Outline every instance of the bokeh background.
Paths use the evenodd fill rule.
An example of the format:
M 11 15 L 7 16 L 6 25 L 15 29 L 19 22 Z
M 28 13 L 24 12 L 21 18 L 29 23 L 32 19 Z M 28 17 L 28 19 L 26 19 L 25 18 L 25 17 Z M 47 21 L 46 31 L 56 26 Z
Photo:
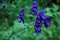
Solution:
M 52 0 L 53 1 L 47 0 L 35 0 L 38 2 L 39 6 L 38 7 L 38 11 L 42 10 L 42 8 L 45 12 L 45 15 L 50 16 L 51 20 L 51 25 L 47 30 L 43 24 L 42 29 L 42 30 L 40 34 L 38 35 L 37 36 L 34 29 L 34 25 L 36 17 L 35 15 L 34 17 L 30 11 L 31 6 L 32 8 L 32 4 L 34 0 L 13 0 L 13 1 L 11 4 L 9 0 L 3 0 L 4 3 L 0 3 L 0 40 L 60 40 L 60 0 L 54 0 L 56 1 Z M 20 14 L 21 8 L 25 8 L 25 19 L 24 17 L 25 23 L 23 24 L 24 23 L 19 23 L 18 20 L 17 16 Z M 5 8 L 2 7 L 2 4 L 5 4 Z

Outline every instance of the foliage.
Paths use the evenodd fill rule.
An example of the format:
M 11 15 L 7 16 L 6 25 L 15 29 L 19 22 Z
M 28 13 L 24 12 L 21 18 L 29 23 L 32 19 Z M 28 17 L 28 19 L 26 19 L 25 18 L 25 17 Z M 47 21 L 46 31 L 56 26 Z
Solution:
M 30 0 L 14 0 L 12 4 L 8 3 L 10 2 L 6 0 L 7 1 L 4 0 L 4 2 L 7 6 L 6 9 L 3 9 L 1 5 L 3 4 L 1 2 L 0 5 L 0 40 L 60 40 L 60 6 L 56 5 L 55 5 L 53 2 L 52 7 L 48 7 L 47 5 L 47 8 L 44 4 L 45 3 L 42 3 L 42 4 L 44 5 L 39 4 L 39 6 L 38 11 L 41 11 L 39 10 L 44 9 L 45 13 L 45 15 L 50 16 L 51 20 L 51 27 L 50 25 L 49 29 L 46 29 L 43 24 L 42 31 L 40 34 L 41 35 L 36 35 L 34 28 L 34 25 L 36 17 L 35 15 L 34 17 L 30 11 L 31 6 L 32 8 L 32 2 L 34 1 Z M 22 7 L 23 8 L 24 7 L 25 9 L 25 19 L 24 17 L 25 21 L 24 25 L 23 23 L 19 23 L 17 17 L 20 13 Z M 41 0 L 37 0 L 38 3 L 42 2 L 40 1 L 44 2 L 43 1 L 45 0 L 43 0 L 39 1 Z M 45 1 L 47 3 L 48 5 L 48 1 Z M 18 6 L 18 7 L 17 8 L 17 6 Z

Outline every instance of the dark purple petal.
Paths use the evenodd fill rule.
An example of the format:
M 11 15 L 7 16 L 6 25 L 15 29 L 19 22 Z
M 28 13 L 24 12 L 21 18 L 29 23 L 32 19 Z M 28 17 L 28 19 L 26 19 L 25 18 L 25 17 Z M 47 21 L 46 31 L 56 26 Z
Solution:
M 18 22 L 20 22 L 24 23 L 24 15 L 25 11 L 23 7 L 22 9 L 19 16 L 18 17 Z
M 45 14 L 44 10 L 41 10 L 37 15 L 36 21 L 34 26 L 35 30 L 35 31 L 38 35 L 41 31 L 42 24 L 44 24 L 47 30 L 48 28 L 51 24 L 50 21 L 50 17 L 49 16 L 45 16 Z
M 34 27 L 36 34 L 40 35 L 38 34 L 41 32 L 42 24 L 41 23 L 39 24 L 36 23 Z
M 38 7 L 38 3 L 35 1 L 33 1 L 33 7 L 29 10 L 31 11 L 33 15 L 37 15 L 37 14 L 38 10 L 37 12 Z
M 38 15 L 41 16 L 45 16 L 45 14 L 44 10 L 40 10 L 42 11 L 39 11 Z
M 37 1 L 33 1 L 33 5 L 34 7 L 38 7 L 38 2 Z
M 50 22 L 50 18 L 48 17 L 46 17 L 44 21 L 44 23 L 47 30 L 48 28 L 51 24 Z
M 41 31 L 41 30 L 38 26 L 36 29 L 35 27 L 35 31 L 38 36 L 39 34 Z
M 31 10 L 33 12 L 35 12 L 37 9 L 38 8 L 32 7 Z
M 41 10 L 40 13 L 39 11 L 37 15 L 40 16 L 41 20 L 44 20 L 45 18 L 45 14 L 44 10 Z
M 39 26 L 40 22 L 39 18 L 36 18 L 35 25 L 38 24 Z
M 38 36 L 41 31 L 42 23 L 42 21 L 39 16 L 37 16 L 36 21 L 34 27 L 36 33 Z
M 37 8 L 33 7 L 29 10 L 31 11 L 33 15 L 37 15 L 37 11 L 38 13 Z
M 21 13 L 24 13 L 24 8 L 22 8 Z

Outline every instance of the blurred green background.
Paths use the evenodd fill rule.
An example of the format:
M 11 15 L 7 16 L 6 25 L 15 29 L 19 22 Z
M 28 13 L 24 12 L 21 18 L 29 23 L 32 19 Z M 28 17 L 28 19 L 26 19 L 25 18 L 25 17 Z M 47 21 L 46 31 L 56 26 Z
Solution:
M 39 4 L 38 8 L 38 12 L 39 11 L 43 9 L 44 10 L 46 15 L 51 17 L 51 27 L 50 25 L 49 29 L 46 29 L 43 24 L 42 29 L 42 30 L 40 34 L 37 36 L 34 30 L 34 26 L 36 17 L 35 15 L 34 17 L 30 11 L 30 9 L 33 5 L 32 6 L 33 0 L 14 0 L 11 5 L 8 0 L 4 0 L 4 2 L 6 5 L 6 9 L 3 9 L 1 5 L 3 4 L 1 2 L 0 5 L 0 40 L 60 40 L 60 7 L 59 3 L 60 1 L 58 0 L 57 4 L 56 1 L 56 0 L 54 1 L 56 2 L 52 2 L 52 3 L 48 0 L 37 0 L 38 4 Z M 22 9 L 24 6 L 25 10 L 25 19 L 24 17 L 25 21 L 24 25 L 23 23 L 19 23 L 18 20 L 17 16 L 20 14 L 21 7 Z M 47 4 L 50 2 L 50 3 L 48 6 Z M 51 5 L 51 6 L 50 7 L 50 5 Z

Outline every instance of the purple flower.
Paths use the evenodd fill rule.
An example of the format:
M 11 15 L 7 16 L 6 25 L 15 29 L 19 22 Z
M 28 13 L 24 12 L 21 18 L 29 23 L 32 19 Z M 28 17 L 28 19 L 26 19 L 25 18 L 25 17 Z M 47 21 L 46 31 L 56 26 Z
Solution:
M 42 22 L 43 21 L 39 19 L 41 18 L 37 16 L 36 21 L 34 27 L 35 31 L 37 35 L 41 32 Z
M 35 31 L 37 35 L 41 32 L 42 25 L 42 21 L 40 16 L 39 15 L 38 13 L 36 20 L 34 27 Z
M 30 10 L 34 16 L 35 15 L 36 15 L 38 11 L 37 12 L 38 4 L 36 1 L 33 1 L 33 6 Z
M 47 30 L 48 28 L 51 24 L 50 19 L 50 17 L 47 17 L 44 19 L 44 23 Z
M 37 9 L 38 5 L 37 1 L 33 1 L 33 7 L 36 7 Z
M 42 10 L 37 14 L 40 16 L 40 20 L 44 21 L 45 26 L 47 29 L 50 25 L 50 17 L 45 15 L 45 14 L 44 10 Z
M 42 10 L 38 12 L 39 17 L 40 15 L 41 20 L 44 20 L 45 18 L 45 14 L 44 10 Z
M 24 15 L 25 11 L 23 7 L 22 9 L 19 16 L 18 17 L 18 22 L 20 22 L 24 23 Z
M 45 16 L 45 14 L 44 10 L 40 10 L 42 11 L 39 11 L 38 15 L 41 16 Z
M 38 12 L 36 20 L 34 27 L 35 28 L 35 32 L 38 34 L 41 32 L 42 24 L 44 24 L 47 30 L 48 28 L 49 27 L 51 23 L 50 22 L 50 17 L 46 16 L 44 10 L 40 10 L 42 11 Z

